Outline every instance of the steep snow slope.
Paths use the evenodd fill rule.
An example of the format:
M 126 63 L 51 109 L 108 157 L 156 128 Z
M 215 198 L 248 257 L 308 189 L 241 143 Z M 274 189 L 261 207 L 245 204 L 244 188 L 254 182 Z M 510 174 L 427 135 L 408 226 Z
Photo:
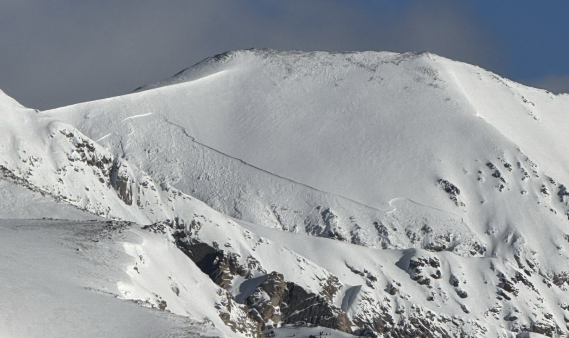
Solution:
M 94 120 L 100 130 L 89 130 L 93 137 L 104 136 L 111 117 L 102 113 L 112 114 L 112 123 L 128 118 L 129 124 L 142 124 L 155 113 L 180 126 L 198 142 L 277 175 L 375 207 L 382 207 L 394 197 L 406 197 L 443 208 L 447 206 L 446 200 L 432 200 L 437 191 L 431 177 L 473 166 L 473 161 L 499 157 L 514 144 L 541 165 L 566 168 L 567 160 L 547 161 L 564 153 L 556 148 L 559 132 L 550 131 L 563 129 L 567 123 L 562 114 L 563 105 L 568 102 L 566 98 L 512 84 L 480 69 L 427 54 L 358 53 L 333 55 L 322 53 L 299 54 L 256 51 L 230 53 L 202 63 L 182 73 L 159 89 L 119 98 L 75 106 L 55 112 L 87 130 L 89 123 L 80 119 Z M 419 193 L 404 181 L 405 177 L 414 177 L 413 181 L 428 190 Z M 123 146 L 128 147 L 140 136 L 123 134 Z M 518 131 L 516 125 L 526 129 L 532 127 L 531 135 Z M 532 107 L 532 114 L 541 118 L 537 123 L 531 115 L 528 107 Z M 503 121 L 510 121 L 511 127 L 504 125 Z
M 204 61 L 167 81 L 130 95 L 76 105 L 38 114 L 0 96 L 0 113 L 9 122 L 0 131 L 0 163 L 4 180 L 98 215 L 147 224 L 143 230 L 131 230 L 142 242 L 123 241 L 123 248 L 132 261 L 118 287 L 121 297 L 213 324 L 226 335 L 259 336 L 262 329 L 302 320 L 354 334 L 374 333 L 384 337 L 513 336 L 513 332 L 532 331 L 550 336 L 567 334 L 569 269 L 567 217 L 567 147 L 561 142 L 567 119 L 568 98 L 518 85 L 481 69 L 428 54 L 358 53 L 333 54 L 260 51 L 230 52 Z M 236 220 L 215 211 L 187 194 L 193 194 Z
M 113 294 L 119 295 L 116 282 L 129 280 L 123 270 L 130 261 L 122 249 L 122 245 L 114 240 L 137 243 L 138 239 L 126 230 L 112 240 L 100 237 L 98 231 L 109 229 L 109 224 L 96 222 L 0 220 L 0 268 L 1 273 L 0 302 L 0 336 L 6 337 L 191 337 L 219 335 L 223 333 L 188 318 L 140 307 L 133 303 L 116 299 Z
M 11 245 L 2 245 L 0 252 L 7 260 L 4 271 L 8 271 L 6 308 L 13 308 L 0 323 L 3 334 L 18 337 L 44 333 L 50 336 L 100 336 L 115 332 L 120 336 L 147 336 L 199 334 L 250 337 L 258 331 L 258 326 L 230 296 L 206 276 L 166 237 L 146 239 L 144 234 L 131 229 L 131 223 L 95 223 L 91 224 L 63 222 L 70 229 L 61 230 L 57 221 L 24 219 L 8 222 L 4 239 Z M 0 113 L 5 123 L 0 128 L 0 185 L 2 192 L 0 218 L 30 218 L 43 214 L 43 218 L 64 217 L 83 220 L 105 217 L 147 224 L 158 221 L 191 219 L 198 210 L 204 215 L 219 214 L 202 203 L 165 185 L 156 186 L 151 178 L 126 161 L 115 157 L 71 126 L 39 115 L 0 93 Z M 88 287 L 192 319 L 190 320 L 140 312 L 140 318 L 128 316 L 113 317 L 112 313 L 127 311 L 128 305 L 106 301 L 81 289 Z M 61 310 L 49 304 L 41 305 L 40 298 L 47 301 L 62 298 L 63 317 L 48 326 L 52 314 L 39 316 L 38 321 L 26 322 L 26 317 Z M 46 283 L 26 283 L 35 296 L 28 299 L 20 293 L 9 291 L 19 278 L 32 280 L 38 278 Z M 109 269 L 85 272 L 77 285 L 74 267 L 89 263 Z M 133 267 L 144 257 L 149 269 L 134 269 L 137 274 L 129 276 L 121 272 L 133 270 L 124 258 L 132 255 Z M 95 246 L 97 250 L 82 258 L 69 258 L 70 253 Z M 107 306 L 111 312 L 90 320 L 81 319 Z M 77 306 L 83 297 L 94 302 L 93 306 Z M 178 280 L 179 292 L 172 291 L 173 280 Z M 97 329 L 94 322 L 100 319 L 105 328 Z M 57 250 L 62 245 L 66 247 L 77 245 L 73 250 Z M 16 261 L 10 258 L 18 254 L 18 249 L 24 252 Z M 147 244 L 146 250 L 136 255 L 138 248 Z M 34 243 L 44 234 L 46 243 Z M 77 325 L 65 328 L 66 321 Z M 136 277 L 148 272 L 144 280 Z M 146 317 L 150 323 L 138 323 Z M 144 329 L 148 325 L 157 325 L 152 329 Z M 177 321 L 186 328 L 177 328 Z M 43 252 L 42 260 L 35 258 Z M 65 295 L 66 288 L 73 289 Z M 108 291 L 109 284 L 115 286 Z
M 569 98 L 519 85 L 473 66 L 455 62 L 431 54 L 353 53 L 338 54 L 283 52 L 253 50 L 226 53 L 207 60 L 162 83 L 145 87 L 140 93 L 62 108 L 43 114 L 68 121 L 118 155 L 124 156 L 158 179 L 197 196 L 219 210 L 245 220 L 274 227 L 342 239 L 369 246 L 398 248 L 419 247 L 431 250 L 451 250 L 462 255 L 504 255 L 513 260 L 516 250 L 511 238 L 532 238 L 528 246 L 543 257 L 558 257 L 553 265 L 564 266 L 567 256 L 555 247 L 565 248 L 563 224 L 567 221 L 567 197 L 564 183 L 568 182 L 566 147 L 560 140 L 569 123 L 565 111 Z
M 131 165 L 125 160 L 114 155 L 70 125 L 54 119 L 43 116 L 30 109 L 24 108 L 0 92 L 0 113 L 4 122 L 0 127 L 0 179 L 8 188 L 16 184 L 23 186 L 34 192 L 102 217 L 121 219 L 146 224 L 173 218 L 177 216 L 182 217 L 184 213 L 174 210 L 177 205 L 191 203 L 203 204 L 171 188 L 166 184 L 159 186 L 146 173 Z M 18 196 L 21 203 L 25 197 Z

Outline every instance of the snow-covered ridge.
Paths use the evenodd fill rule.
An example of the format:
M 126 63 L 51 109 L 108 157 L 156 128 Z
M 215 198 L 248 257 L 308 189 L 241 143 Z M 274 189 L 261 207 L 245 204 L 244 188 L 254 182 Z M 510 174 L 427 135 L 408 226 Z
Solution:
M 303 320 L 354 334 L 373 333 L 385 337 L 421 336 L 497 336 L 526 330 L 548 335 L 568 333 L 564 322 L 569 318 L 568 275 L 568 147 L 561 141 L 568 124 L 569 97 L 523 86 L 478 68 L 430 54 L 287 52 L 252 50 L 229 52 L 206 60 L 166 81 L 143 87 L 132 94 L 38 113 L 22 107 L 7 97 L 0 100 L 0 112 L 8 122 L 0 128 L 0 161 L 3 179 L 98 215 L 146 224 L 145 231 L 136 230 L 143 243 L 125 243 L 124 248 L 134 262 L 128 268 L 129 282 L 121 281 L 121 296 L 198 320 L 211 321 L 229 335 L 256 336 L 260 329 Z M 204 285 L 205 299 L 191 290 L 193 284 Z M 191 305 L 197 296 L 200 307 Z
M 461 252 L 493 252 L 503 245 L 501 240 L 488 239 L 488 232 L 508 232 L 511 223 L 524 233 L 523 227 L 562 222 L 567 211 L 564 199 L 544 198 L 543 187 L 556 194 L 563 190 L 562 183 L 568 181 L 564 148 L 558 141 L 567 122 L 562 113 L 568 98 L 519 85 L 476 67 L 448 60 L 432 54 L 279 52 L 268 49 L 230 52 L 208 59 L 168 80 L 146 88 L 156 88 L 121 97 L 68 107 L 44 113 L 70 122 L 117 154 L 123 155 L 153 176 L 199 198 L 218 210 L 244 220 L 287 230 L 339 238 L 368 246 L 383 247 L 461 248 Z M 550 249 L 550 239 L 544 239 L 539 246 Z M 421 218 L 425 218 L 429 235 L 425 235 Z M 517 205 L 528 205 L 519 212 Z
M 358 65 L 362 67 L 373 67 L 374 63 L 360 62 L 370 56 L 374 59 L 379 58 L 379 62 L 386 62 L 399 63 L 403 59 L 424 54 L 408 53 L 401 54 L 388 52 L 335 52 L 337 53 L 322 52 L 282 51 L 271 49 L 254 49 L 230 51 L 210 57 L 197 64 L 183 70 L 172 77 L 154 84 L 149 84 L 138 88 L 134 91 L 141 91 L 198 80 L 230 69 L 241 63 L 245 63 L 253 59 L 257 62 L 262 62 L 266 64 L 277 64 L 282 67 L 283 66 L 290 71 L 301 70 L 309 68 L 314 65 L 315 61 L 325 65 L 332 65 L 340 60 L 347 64 Z

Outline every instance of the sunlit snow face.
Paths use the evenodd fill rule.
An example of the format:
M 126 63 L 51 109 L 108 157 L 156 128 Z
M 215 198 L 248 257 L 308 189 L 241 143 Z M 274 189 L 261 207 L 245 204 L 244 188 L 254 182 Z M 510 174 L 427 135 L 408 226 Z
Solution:
M 156 85 L 145 86 L 133 94 L 41 112 L 22 107 L 7 96 L 0 96 L 0 107 L 4 120 L 0 128 L 0 217 L 86 217 L 93 214 L 110 220 L 104 223 L 71 222 L 64 232 L 50 231 L 48 221 L 25 221 L 27 233 L 7 222 L 5 245 L 19 264 L 0 263 L 33 281 L 36 270 L 19 271 L 27 259 L 56 286 L 52 294 L 61 294 L 61 285 L 99 290 L 160 311 L 171 321 L 173 313 L 193 322 L 197 330 L 220 330 L 223 335 L 258 336 L 262 329 L 290 323 L 301 334 L 314 332 L 302 323 L 312 323 L 346 333 L 389 330 L 403 335 L 424 329 L 411 323 L 430 323 L 433 332 L 468 332 L 473 336 L 495 336 L 527 329 L 552 335 L 565 320 L 568 247 L 564 225 L 567 220 L 567 148 L 561 141 L 568 127 L 564 114 L 569 98 L 529 88 L 473 66 L 455 62 L 431 53 L 311 53 L 252 50 L 220 54 Z M 50 268 L 57 262 L 64 266 L 94 267 L 78 278 L 75 270 Z M 28 289 L 43 295 L 46 287 L 32 283 Z M 16 252 L 25 246 L 23 257 Z
M 437 1 L 426 4 L 416 1 L 389 2 L 385 1 L 360 1 L 356 2 L 326 1 L 243 1 L 238 4 L 232 1 L 214 1 L 200 2 L 172 1 L 167 5 L 161 5 L 149 0 L 106 3 L 81 3 L 65 0 L 54 2 L 35 0 L 32 6 L 17 1 L 4 2 L 0 17 L 6 32 L 0 39 L 4 52 L 0 57 L 0 67 L 3 77 L 0 86 L 28 106 L 43 110 L 79 102 L 124 94 L 142 85 L 164 78 L 209 56 L 226 51 L 255 47 L 288 50 L 360 51 L 377 50 L 398 52 L 429 51 L 454 59 L 480 65 L 501 73 L 505 68 L 503 63 L 508 57 L 503 38 L 485 20 L 485 11 L 449 1 Z

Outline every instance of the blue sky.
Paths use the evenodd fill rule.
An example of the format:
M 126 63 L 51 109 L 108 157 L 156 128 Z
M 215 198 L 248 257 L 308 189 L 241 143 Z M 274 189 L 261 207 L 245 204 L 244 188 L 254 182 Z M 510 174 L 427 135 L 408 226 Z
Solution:
M 453 59 L 475 64 L 517 81 L 559 92 L 569 92 L 569 19 L 569 1 L 489 0 L 317 0 L 105 0 L 87 1 L 65 0 L 0 0 L 0 88 L 27 106 L 43 109 L 128 93 L 138 86 L 161 80 L 212 55 L 233 49 L 260 48 L 342 51 L 347 50 L 428 51 Z
M 569 63 L 567 57 L 569 53 L 569 1 L 530 1 L 526 0 L 516 1 L 510 0 L 500 1 L 481 0 L 473 1 L 475 8 L 481 19 L 505 41 L 508 55 L 508 67 L 506 75 L 521 79 L 534 80 L 550 75 L 569 75 Z

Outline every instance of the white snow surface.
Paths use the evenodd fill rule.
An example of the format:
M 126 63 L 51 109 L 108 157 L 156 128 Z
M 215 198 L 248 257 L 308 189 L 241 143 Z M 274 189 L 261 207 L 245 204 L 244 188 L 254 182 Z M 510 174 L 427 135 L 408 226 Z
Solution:
M 68 122 L 95 140 L 106 136 L 101 142 L 108 150 L 129 160 L 160 182 L 166 182 L 188 194 L 194 195 L 219 211 L 246 221 L 297 232 L 336 237 L 368 246 L 399 248 L 436 246 L 436 241 L 420 233 L 424 224 L 436 239 L 450 232 L 457 252 L 466 255 L 475 246 L 486 247 L 486 255 L 511 255 L 511 237 L 532 238 L 530 245 L 547 257 L 558 257 L 553 265 L 565 265 L 567 256 L 550 244 L 564 247 L 560 240 L 567 217 L 567 199 L 560 195 L 569 180 L 567 146 L 562 140 L 569 125 L 567 114 L 569 97 L 523 86 L 476 67 L 429 54 L 289 52 L 250 50 L 226 53 L 204 61 L 161 83 L 144 87 L 134 94 L 65 107 L 41 114 Z M 438 182 L 442 178 L 461 190 L 454 202 Z M 417 233 L 417 240 L 410 240 L 401 229 Z M 379 234 L 374 222 L 385 225 L 386 230 Z
M 202 63 L 183 72 L 172 79 L 149 88 L 159 88 L 126 96 L 76 105 L 46 113 L 69 121 L 92 136 L 112 131 L 120 135 L 129 153 L 134 153 L 139 138 L 150 137 L 145 133 L 136 133 L 136 126 L 116 122 L 139 115 L 154 114 L 183 128 L 187 134 L 200 143 L 276 175 L 377 208 L 382 208 L 394 197 L 410 198 L 420 203 L 442 208 L 449 207 L 446 199 L 432 200 L 437 195 L 432 179 L 472 168 L 477 161 L 502 159 L 509 160 L 518 155 L 517 148 L 548 170 L 549 175 L 566 180 L 568 165 L 563 146 L 559 142 L 568 123 L 563 109 L 569 101 L 568 95 L 558 96 L 511 82 L 477 67 L 448 60 L 432 54 L 352 53 L 343 54 L 311 53 L 302 54 L 265 51 L 240 51 Z M 425 190 L 419 191 L 405 181 L 411 180 Z M 126 130 L 134 132 L 128 139 Z M 154 121 L 139 121 L 155 125 Z M 164 136 L 157 132 L 156 139 Z
M 89 102 L 38 113 L 0 93 L 0 190 L 0 218 L 19 218 L 26 230 L 10 233 L 14 221 L 2 221 L 2 240 L 12 244 L 0 247 L 0 253 L 12 257 L 21 249 L 27 253 L 4 268 L 14 271 L 8 285 L 14 285 L 19 275 L 32 281 L 37 276 L 49 276 L 47 287 L 32 282 L 30 289 L 66 300 L 66 308 L 80 308 L 68 318 L 72 323 L 107 301 L 113 307 L 132 306 L 133 317 L 96 319 L 131 331 L 134 322 L 157 323 L 177 335 L 184 320 L 192 335 L 251 336 L 251 323 L 241 302 L 274 270 L 310 293 L 325 295 L 328 282 L 337 278 L 339 289 L 330 300 L 353 321 L 388 314 L 402 328 L 417 318 L 438 324 L 449 336 L 494 337 L 535 336 L 522 331 L 549 332 L 566 336 L 569 313 L 569 236 L 568 147 L 564 140 L 569 124 L 569 95 L 557 95 L 518 84 L 485 70 L 430 54 L 287 52 L 252 50 L 230 52 L 210 58 L 160 83 L 143 87 L 130 95 Z M 238 265 L 254 263 L 247 276 L 234 276 L 226 293 L 174 245 L 181 231 L 193 240 L 235 255 Z M 77 229 L 84 229 L 87 219 L 109 218 L 153 226 L 143 230 L 130 223 L 126 229 L 88 232 L 106 240 L 94 243 L 110 252 L 101 256 L 74 251 L 77 235 L 67 235 L 73 224 L 51 228 L 49 220 L 23 220 L 42 217 L 76 219 Z M 55 267 L 81 265 L 84 260 L 103 263 L 104 271 L 79 276 L 71 269 L 54 275 Z M 45 233 L 44 250 L 55 258 L 48 264 L 25 249 L 26 238 L 40 242 Z M 18 322 L 48 306 L 27 298 L 30 310 L 9 311 Z M 154 309 L 145 309 L 96 293 L 84 296 L 84 285 Z M 25 331 L 10 327 L 12 337 L 38 333 L 41 322 Z M 74 300 L 93 296 L 94 309 L 80 307 Z M 37 270 L 21 269 L 29 261 L 34 261 Z M 20 294 L 14 292 L 6 300 L 15 304 Z M 221 314 L 239 327 L 230 329 Z M 7 328 L 14 319 L 3 319 L 0 324 Z M 91 337 L 101 333 L 87 324 Z M 63 327 L 52 324 L 52 337 Z M 79 291 L 64 295 L 65 286 Z M 301 329 L 301 335 L 313 334 L 312 329 Z M 277 337 L 284 336 L 287 329 L 277 329 Z M 134 317 L 137 310 L 149 321 Z
M 112 239 L 107 238 L 109 232 L 101 236 L 98 230 L 105 229 L 105 223 L 84 221 L 52 220 L 12 220 L 2 219 L 0 223 L 0 272 L 0 335 L 7 338 L 18 337 L 190 337 L 221 335 L 218 331 L 193 319 L 138 306 L 133 302 L 122 301 L 116 298 L 119 294 L 117 283 L 130 280 L 124 271 L 131 261 L 122 249 L 122 243 L 139 243 L 140 238 L 127 230 Z

